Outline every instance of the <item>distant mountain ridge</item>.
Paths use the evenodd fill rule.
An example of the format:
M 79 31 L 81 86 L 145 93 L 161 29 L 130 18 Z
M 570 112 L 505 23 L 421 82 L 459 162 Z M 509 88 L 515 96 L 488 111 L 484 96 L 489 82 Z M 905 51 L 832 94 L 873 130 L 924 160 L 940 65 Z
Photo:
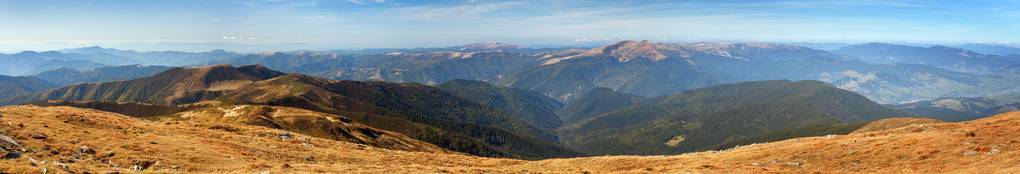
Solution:
M 242 54 L 230 52 L 223 50 L 214 50 L 206 52 L 201 52 L 197 53 L 176 51 L 162 51 L 140 52 L 129 50 L 122 50 L 109 48 L 105 48 L 97 46 L 58 50 L 64 53 L 87 55 L 95 57 L 102 57 L 111 60 L 99 62 L 109 65 L 119 66 L 135 64 L 148 65 L 171 66 L 179 66 L 200 65 L 209 64 L 217 60 L 221 60 L 239 56 Z
M 901 104 L 890 105 L 900 110 L 908 112 L 915 115 L 920 115 L 932 118 L 935 118 L 946 121 L 967 121 L 1007 112 L 1020 110 L 1020 93 L 1009 94 L 981 97 L 947 97 Z
M 147 77 L 132 80 L 100 83 L 80 84 L 54 89 L 32 96 L 14 99 L 16 101 L 22 102 L 48 100 L 90 101 L 125 102 L 156 104 L 171 104 L 192 102 L 205 98 L 213 98 L 219 95 L 221 91 L 237 88 L 244 85 L 278 76 L 284 75 L 284 73 L 272 70 L 258 65 L 244 66 L 235 68 L 229 65 L 214 65 L 197 68 L 175 68 Z
M 596 87 L 604 87 L 627 93 L 649 97 L 669 94 L 684 90 L 738 81 L 767 79 L 746 79 L 735 77 L 729 74 L 739 75 L 750 69 L 736 69 L 734 65 L 745 65 L 750 66 L 768 62 L 806 61 L 818 56 L 839 57 L 834 54 L 804 47 L 761 43 L 726 43 L 720 42 L 704 43 L 681 43 L 677 44 L 655 43 L 644 41 L 622 41 L 614 44 L 589 50 L 570 50 L 550 53 L 541 57 L 544 61 L 541 65 L 528 67 L 514 73 L 500 81 L 500 84 L 513 87 L 540 91 L 569 103 L 587 91 Z
M 150 76 L 169 69 L 172 67 L 160 66 L 124 65 L 126 66 L 115 66 L 98 68 L 91 70 L 83 71 L 67 68 L 62 68 L 43 72 L 31 76 L 39 78 L 60 85 L 68 85 L 76 83 L 84 83 L 103 82 L 125 80 L 129 80 L 142 77 Z
M 0 75 L 12 75 L 17 76 L 34 74 L 45 71 L 62 68 L 72 68 L 78 70 L 86 70 L 104 66 L 103 64 L 95 62 L 86 56 L 71 54 L 66 54 L 54 51 L 39 52 L 31 51 L 26 51 L 14 54 L 0 54 L 0 62 L 5 62 L 0 65 Z
M 987 74 L 999 71 L 1011 65 L 1020 64 L 1020 60 L 1013 60 L 997 55 L 987 55 L 963 49 L 943 46 L 920 47 L 879 43 L 868 43 L 864 44 L 847 46 L 834 51 L 836 53 L 853 56 L 867 62 L 888 64 L 886 63 L 909 63 L 930 65 L 959 72 Z
M 1010 82 L 1020 80 L 1020 76 L 1010 75 L 1020 73 L 1020 56 L 988 55 L 966 50 L 941 46 L 925 47 L 877 43 L 847 46 L 840 50 L 830 51 L 817 50 L 806 47 L 767 43 L 702 42 L 686 43 L 661 43 L 627 40 L 592 48 L 554 48 L 532 47 L 495 42 L 446 47 L 274 52 L 255 54 L 240 54 L 219 50 L 201 53 L 165 52 L 138 52 L 97 47 L 90 47 L 62 50 L 69 53 L 47 52 L 41 60 L 38 55 L 31 59 L 34 64 L 3 69 L 13 73 L 26 75 L 63 68 L 85 71 L 110 65 L 95 62 L 124 60 L 116 63 L 130 63 L 139 56 L 167 62 L 182 61 L 197 64 L 229 64 L 236 65 L 259 64 L 287 73 L 299 73 L 338 80 L 359 80 L 411 82 L 433 85 L 456 79 L 484 81 L 498 85 L 536 91 L 568 103 L 594 88 L 601 87 L 645 97 L 653 97 L 701 87 L 747 81 L 787 79 L 792 80 L 819 80 L 860 93 L 880 103 L 898 103 L 952 96 L 978 96 L 1013 90 Z
M 38 92 L 57 87 L 56 84 L 53 84 L 46 81 L 38 78 L 22 76 L 18 77 L 6 76 L 0 75 L 0 104 L 4 104 L 3 100 L 12 97 L 29 95 Z
M 965 44 L 961 45 L 954 46 L 956 47 L 965 49 L 970 50 L 984 54 L 1003 55 L 1001 56 L 1012 55 L 1020 55 L 1020 48 L 1015 47 L 1007 45 L 999 44 Z

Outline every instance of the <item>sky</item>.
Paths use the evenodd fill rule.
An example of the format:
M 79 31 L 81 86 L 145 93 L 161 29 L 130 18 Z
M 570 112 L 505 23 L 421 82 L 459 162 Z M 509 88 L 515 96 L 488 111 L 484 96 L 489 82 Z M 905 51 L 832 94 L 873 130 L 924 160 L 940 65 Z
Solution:
M 624 39 L 668 42 L 725 41 L 788 42 L 836 42 L 1007 43 L 1020 42 L 1020 1 L 1003 0 L 989 1 L 974 0 L 962 1 L 881 1 L 877 0 L 821 1 L 792 0 L 778 1 L 747 1 L 725 0 L 701 1 L 662 1 L 658 0 L 618 1 L 525 0 L 521 1 L 455 0 L 418 1 L 398 0 L 264 0 L 248 1 L 214 0 L 145 1 L 129 0 L 0 0 L 0 51 L 43 50 L 92 45 L 141 50 L 210 50 L 220 48 L 241 51 L 312 49 L 342 49 L 451 46 L 479 42 L 500 42 L 527 45 L 564 45 L 613 42 Z

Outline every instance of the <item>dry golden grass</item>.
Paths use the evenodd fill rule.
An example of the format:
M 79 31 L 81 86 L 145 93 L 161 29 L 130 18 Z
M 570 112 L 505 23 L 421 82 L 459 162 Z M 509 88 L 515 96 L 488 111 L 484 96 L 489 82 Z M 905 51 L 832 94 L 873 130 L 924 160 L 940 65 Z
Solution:
M 871 122 L 860 128 L 854 131 L 853 133 L 862 133 L 866 132 L 886 130 L 919 124 L 936 123 L 943 122 L 937 119 L 925 118 L 889 118 Z
M 803 138 L 746 146 L 725 151 L 692 153 L 672 156 L 617 156 L 555 159 L 532 161 L 475 157 L 468 155 L 398 151 L 371 147 L 295 134 L 293 139 L 285 140 L 278 137 L 283 131 L 254 126 L 174 121 L 148 121 L 100 111 L 67 107 L 48 107 L 15 106 L 0 108 L 0 133 L 12 137 L 33 151 L 18 159 L 0 161 L 0 171 L 16 173 L 36 173 L 43 168 L 52 171 L 84 171 L 105 172 L 117 170 L 127 171 L 136 164 L 156 163 L 143 172 L 158 173 L 255 173 L 265 171 L 276 173 L 585 173 L 814 173 L 1020 173 L 1020 154 L 1016 148 L 1020 143 L 1020 111 L 965 123 L 921 123 L 897 128 L 845 135 Z M 95 154 L 86 153 L 79 158 L 74 155 L 83 145 L 96 150 Z M 34 166 L 28 161 L 29 157 L 41 163 Z M 53 161 L 65 161 L 65 169 Z
M 169 116 L 161 117 L 165 121 L 180 121 L 233 124 L 254 125 L 289 131 L 310 136 L 373 146 L 394 150 L 447 153 L 453 152 L 432 144 L 414 139 L 400 133 L 378 129 L 352 121 L 345 117 L 302 109 L 289 107 L 257 105 L 210 105 L 203 108 L 182 112 Z

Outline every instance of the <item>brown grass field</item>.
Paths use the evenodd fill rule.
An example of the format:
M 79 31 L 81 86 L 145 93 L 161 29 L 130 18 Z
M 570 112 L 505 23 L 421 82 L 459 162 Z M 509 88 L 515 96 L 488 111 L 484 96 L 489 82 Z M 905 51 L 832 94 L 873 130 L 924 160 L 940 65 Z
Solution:
M 96 110 L 67 107 L 12 106 L 0 108 L 0 134 L 11 137 L 24 147 L 20 158 L 0 160 L 0 173 L 40 173 L 44 170 L 50 173 L 104 173 L 117 171 L 123 173 L 437 173 L 1020 173 L 1020 111 L 967 122 L 947 123 L 914 119 L 884 120 L 871 128 L 849 134 L 802 138 L 745 146 L 727 150 L 691 153 L 668 156 L 613 156 L 555 159 L 532 161 L 477 157 L 452 153 L 412 152 L 386 149 L 292 133 L 286 139 L 287 132 L 258 126 L 173 120 L 151 121 Z

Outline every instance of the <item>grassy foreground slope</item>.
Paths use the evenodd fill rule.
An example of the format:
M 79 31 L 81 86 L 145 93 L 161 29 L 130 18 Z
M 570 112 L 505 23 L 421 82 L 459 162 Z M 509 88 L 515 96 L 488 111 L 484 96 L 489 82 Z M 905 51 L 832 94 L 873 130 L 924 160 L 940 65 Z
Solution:
M 216 124 L 150 121 L 102 111 L 65 107 L 12 106 L 0 108 L 1 135 L 9 136 L 29 151 L 17 158 L 0 160 L 0 172 L 19 173 L 40 173 L 44 168 L 50 172 L 89 171 L 96 173 L 116 171 L 129 172 L 136 170 L 152 173 L 251 173 L 267 171 L 274 173 L 517 173 L 533 172 L 554 173 L 678 173 L 685 172 L 708 173 L 758 173 L 769 172 L 792 173 L 829 172 L 836 171 L 866 173 L 951 173 L 1020 172 L 1020 152 L 1016 148 L 1020 142 L 1013 137 L 1020 136 L 1020 112 L 1013 112 L 973 121 L 956 123 L 929 123 L 921 122 L 843 135 L 801 138 L 763 144 L 757 144 L 721 151 L 700 152 L 669 156 L 615 156 L 554 159 L 534 161 L 476 157 L 458 154 L 394 151 L 296 134 L 289 140 L 278 137 L 288 132 L 258 126 L 234 125 L 235 131 L 216 130 Z

